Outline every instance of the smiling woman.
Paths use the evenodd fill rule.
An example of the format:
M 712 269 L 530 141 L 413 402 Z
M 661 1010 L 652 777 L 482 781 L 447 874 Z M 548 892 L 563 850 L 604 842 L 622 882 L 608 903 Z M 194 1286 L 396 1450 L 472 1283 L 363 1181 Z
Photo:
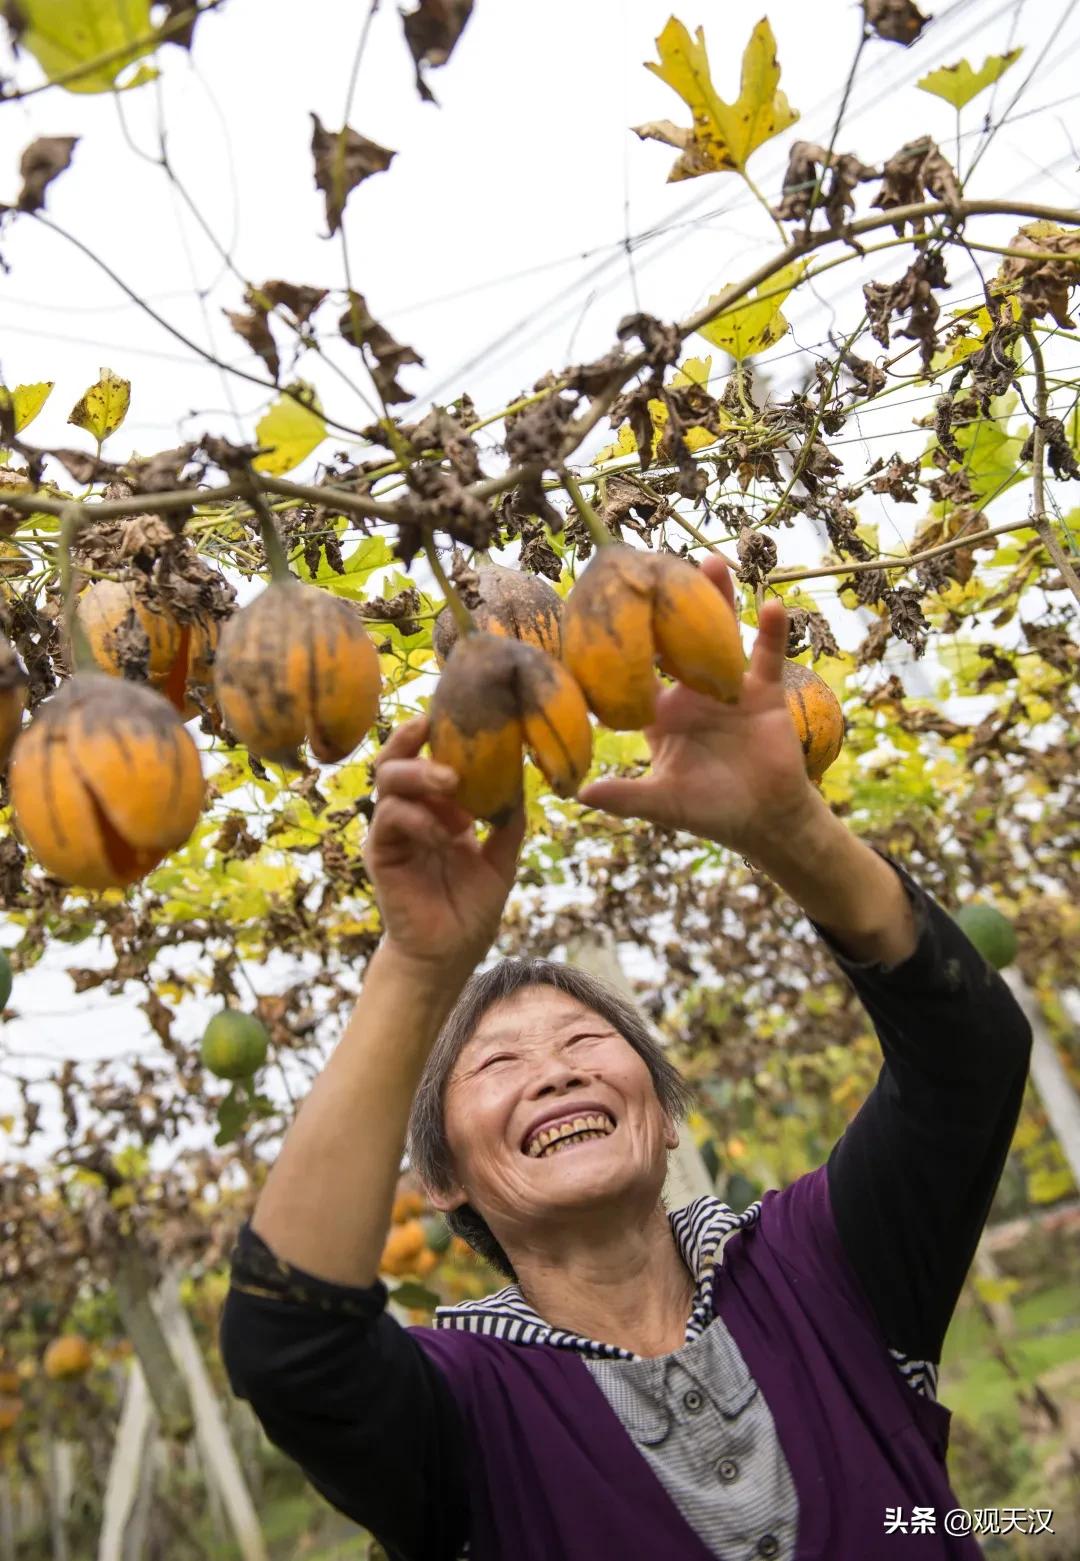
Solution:
M 603 1137 L 623 1123 L 624 1137 L 613 1147 L 617 1153 L 625 1142 L 627 1113 L 608 1086 L 598 1093 L 574 1085 L 565 1093 L 557 1088 L 558 1071 L 620 1060 L 619 1077 L 631 1074 L 646 1097 L 674 1123 L 684 1115 L 691 1099 L 689 1088 L 653 1037 L 638 1010 L 600 980 L 572 967 L 538 959 L 506 961 L 470 978 L 430 1056 L 413 1105 L 408 1142 L 410 1160 L 452 1228 L 498 1271 L 516 1280 L 514 1267 L 482 1216 L 464 1196 L 454 1176 L 454 1140 L 465 1150 L 481 1116 L 505 1113 L 515 1092 L 520 1094 L 522 1069 L 534 1082 L 544 1067 L 555 1073 L 549 1094 L 536 1099 L 517 1152 L 550 1158 L 558 1144 L 578 1144 L 590 1138 L 589 1112 L 600 1113 L 594 1132 Z M 574 1160 L 574 1178 L 582 1176 L 582 1161 Z M 507 1163 L 519 1170 L 511 1154 Z
M 595 1561 L 599 1557 L 861 1561 L 878 1556 L 890 1512 L 916 1507 L 932 1516 L 902 1546 L 910 1561 L 976 1561 L 975 1540 L 943 1531 L 955 1501 L 944 1465 L 950 1413 L 936 1401 L 936 1371 L 944 1336 L 1004 1162 L 1024 1088 L 1031 1034 L 1008 990 L 949 917 L 903 871 L 852 836 L 810 783 L 783 691 L 785 612 L 767 602 L 739 700 L 728 705 L 679 685 L 658 700 L 648 777 L 594 782 L 580 794 L 589 805 L 680 827 L 740 851 L 800 903 L 871 1016 L 884 1052 L 879 1081 L 823 1165 L 739 1214 L 709 1195 L 672 1211 L 661 1194 L 689 1091 L 635 1008 L 585 973 L 540 959 L 508 960 L 476 973 L 496 934 L 524 830 L 520 813 L 479 843 L 472 818 L 451 798 L 455 777 L 421 756 L 427 718 L 398 727 L 382 750 L 365 860 L 383 913 L 384 933 L 345 1036 L 298 1114 L 237 1246 L 221 1341 L 232 1385 L 329 1500 L 374 1533 L 395 1561 Z M 400 1327 L 377 1273 L 405 1142 L 431 1202 L 511 1282 L 485 1299 L 437 1308 L 432 1327 Z M 720 564 L 702 566 L 723 587 Z

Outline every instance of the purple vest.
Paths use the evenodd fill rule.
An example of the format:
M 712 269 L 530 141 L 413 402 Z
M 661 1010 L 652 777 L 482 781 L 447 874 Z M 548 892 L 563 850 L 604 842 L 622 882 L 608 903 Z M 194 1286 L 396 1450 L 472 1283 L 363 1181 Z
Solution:
M 900 1375 L 839 1243 L 823 1165 L 780 1192 L 765 1194 L 759 1222 L 727 1240 L 714 1278 L 713 1310 L 724 1321 L 768 1404 L 800 1501 L 796 1561 L 860 1561 L 895 1554 L 897 1561 L 981 1561 L 976 1541 L 944 1534 L 943 1517 L 958 1504 L 949 1486 L 944 1460 L 951 1412 L 913 1391 Z M 413 1328 L 410 1333 L 445 1375 L 469 1430 L 470 1561 L 588 1561 L 615 1556 L 717 1561 L 680 1514 L 610 1407 L 579 1355 L 547 1345 L 521 1345 L 453 1329 Z M 902 1508 L 905 1519 L 913 1506 L 935 1509 L 935 1534 L 885 1533 L 886 1508 Z

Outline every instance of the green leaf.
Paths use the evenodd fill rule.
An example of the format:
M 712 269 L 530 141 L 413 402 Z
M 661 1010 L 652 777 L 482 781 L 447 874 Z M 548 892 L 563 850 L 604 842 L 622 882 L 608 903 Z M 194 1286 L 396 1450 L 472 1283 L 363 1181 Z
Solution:
M 988 56 L 979 70 L 975 71 L 966 59 L 952 65 L 940 67 L 918 80 L 916 84 L 920 89 L 943 99 L 959 110 L 990 85 L 999 79 L 1023 53 L 1023 47 L 1018 47 L 1005 54 Z
M 26 25 L 18 40 L 20 47 L 33 55 L 50 82 L 78 73 L 62 85 L 74 93 L 96 93 L 133 88 L 155 78 L 158 72 L 151 66 L 142 66 L 123 82 L 118 79 L 134 61 L 153 52 L 157 42 L 150 14 L 150 0 L 19 0 L 17 12 Z
M 13 411 L 14 433 L 20 433 L 38 415 L 54 387 L 54 382 L 50 381 L 17 386 L 12 392 L 0 385 L 0 409 Z
M 70 413 L 67 423 L 86 429 L 100 444 L 122 424 L 129 408 L 131 383 L 106 368 L 101 368 L 98 382 L 89 388 Z
M 314 388 L 302 381 L 298 381 L 288 389 L 301 394 L 302 400 L 293 395 L 284 394 L 278 397 L 256 426 L 256 435 L 259 445 L 268 448 L 252 462 L 256 469 L 277 476 L 294 469 L 321 444 L 328 432 Z
M 247 1120 L 247 1110 L 246 1095 L 240 1086 L 234 1085 L 223 1099 L 219 1102 L 217 1117 L 219 1128 L 214 1141 L 219 1146 L 232 1142 L 240 1135 Z
M 394 1288 L 391 1294 L 393 1301 L 407 1308 L 431 1311 L 441 1304 L 440 1297 L 416 1280 L 405 1280 Z
M 790 327 L 780 308 L 805 269 L 805 262 L 795 261 L 762 284 L 751 297 L 739 301 L 717 318 L 700 328 L 698 334 L 740 362 L 765 350 L 780 340 Z

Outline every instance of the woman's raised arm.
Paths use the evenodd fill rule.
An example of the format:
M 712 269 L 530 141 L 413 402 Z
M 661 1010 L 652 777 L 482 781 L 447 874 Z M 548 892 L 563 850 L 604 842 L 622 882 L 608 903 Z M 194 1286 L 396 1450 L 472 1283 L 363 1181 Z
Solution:
M 369 963 L 359 1001 L 339 1043 L 300 1109 L 256 1204 L 251 1227 L 278 1259 L 321 1278 L 347 1285 L 369 1285 L 375 1280 L 388 1226 L 412 1100 L 431 1046 L 470 973 L 493 942 L 513 878 L 524 825 L 523 812 L 479 844 L 473 818 L 449 798 L 456 780 L 453 772 L 417 755 L 427 736 L 427 717 L 417 717 L 398 728 L 383 748 L 376 765 L 378 797 L 363 855 L 383 919 L 385 937 Z

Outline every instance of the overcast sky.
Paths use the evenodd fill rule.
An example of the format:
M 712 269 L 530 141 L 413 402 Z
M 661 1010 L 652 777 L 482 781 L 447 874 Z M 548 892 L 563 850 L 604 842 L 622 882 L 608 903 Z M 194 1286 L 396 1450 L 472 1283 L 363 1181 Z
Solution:
M 734 174 L 666 184 L 674 152 L 634 137 L 629 126 L 660 117 L 686 123 L 684 105 L 643 66 L 672 7 L 652 0 L 547 0 L 540 6 L 481 0 L 449 66 L 429 76 L 441 108 L 419 102 L 395 4 L 383 0 L 361 66 L 349 123 L 398 154 L 390 170 L 354 191 L 345 216 L 353 278 L 375 315 L 426 359 L 402 377 L 424 408 L 468 390 L 481 412 L 496 410 L 548 369 L 608 350 L 618 318 L 637 307 L 674 319 L 756 265 L 777 242 L 774 227 Z M 244 277 L 343 286 L 341 244 L 328 239 L 310 158 L 311 111 L 338 129 L 365 5 L 332 0 L 233 0 L 200 23 L 192 57 L 171 46 L 160 53 L 161 81 L 122 95 L 89 97 L 53 90 L 1 108 L 0 199 L 15 198 L 20 149 L 39 134 L 80 136 L 72 168 L 48 192 L 48 217 L 87 246 L 183 334 L 260 376 L 263 367 L 230 331 L 220 311 L 241 306 L 241 288 L 159 167 L 136 153 L 155 154 L 159 121 L 166 125 L 171 163 L 203 219 Z M 36 442 L 74 444 L 84 437 L 66 425 L 67 412 L 104 364 L 134 382 L 129 421 L 106 453 L 150 452 L 209 430 L 249 439 L 270 396 L 201 362 L 125 298 L 109 277 L 56 233 L 19 219 L 0 244 L 9 272 L 0 279 L 0 379 L 8 385 L 53 378 L 58 388 L 31 433 Z M 914 48 L 872 41 L 863 57 L 837 145 L 875 163 L 924 132 L 955 157 L 957 125 L 953 110 L 913 85 L 928 69 L 1025 45 L 1020 63 L 962 119 L 961 166 L 969 165 L 987 106 L 999 119 L 1045 50 L 1045 59 L 978 166 L 967 193 L 1075 206 L 1079 157 L 1075 91 L 1080 10 L 1065 0 L 945 0 Z M 849 0 L 776 0 L 768 6 L 788 96 L 801 122 L 756 153 L 749 166 L 759 186 L 775 201 L 792 139 L 828 142 L 861 25 L 861 7 Z M 7 1046 L 48 1055 L 103 1055 L 146 1043 L 144 1019 L 126 1000 L 93 994 L 73 1002 L 63 966 L 96 961 L 87 946 L 57 952 L 17 982 Z M 694 0 L 676 11 L 689 27 L 704 24 L 716 84 L 727 99 L 736 95 L 741 54 L 762 7 L 739 0 Z M 788 311 L 795 332 L 777 351 L 781 382 L 792 351 L 858 319 L 856 266 L 838 271 Z M 370 415 L 340 381 L 309 358 L 300 373 L 316 382 L 328 412 L 353 427 Z M 860 418 L 861 451 L 883 452 L 926 403 Z M 339 340 L 329 352 L 360 383 L 357 355 Z M 979 231 L 1004 242 L 1017 226 L 1008 217 Z M 181 1025 L 196 1039 L 202 1018 L 189 1004 Z M 888 278 L 904 263 L 894 251 L 873 274 Z M 22 60 L 19 83 L 38 80 L 32 60 Z M 0 1115 L 10 1096 L 0 1076 Z

